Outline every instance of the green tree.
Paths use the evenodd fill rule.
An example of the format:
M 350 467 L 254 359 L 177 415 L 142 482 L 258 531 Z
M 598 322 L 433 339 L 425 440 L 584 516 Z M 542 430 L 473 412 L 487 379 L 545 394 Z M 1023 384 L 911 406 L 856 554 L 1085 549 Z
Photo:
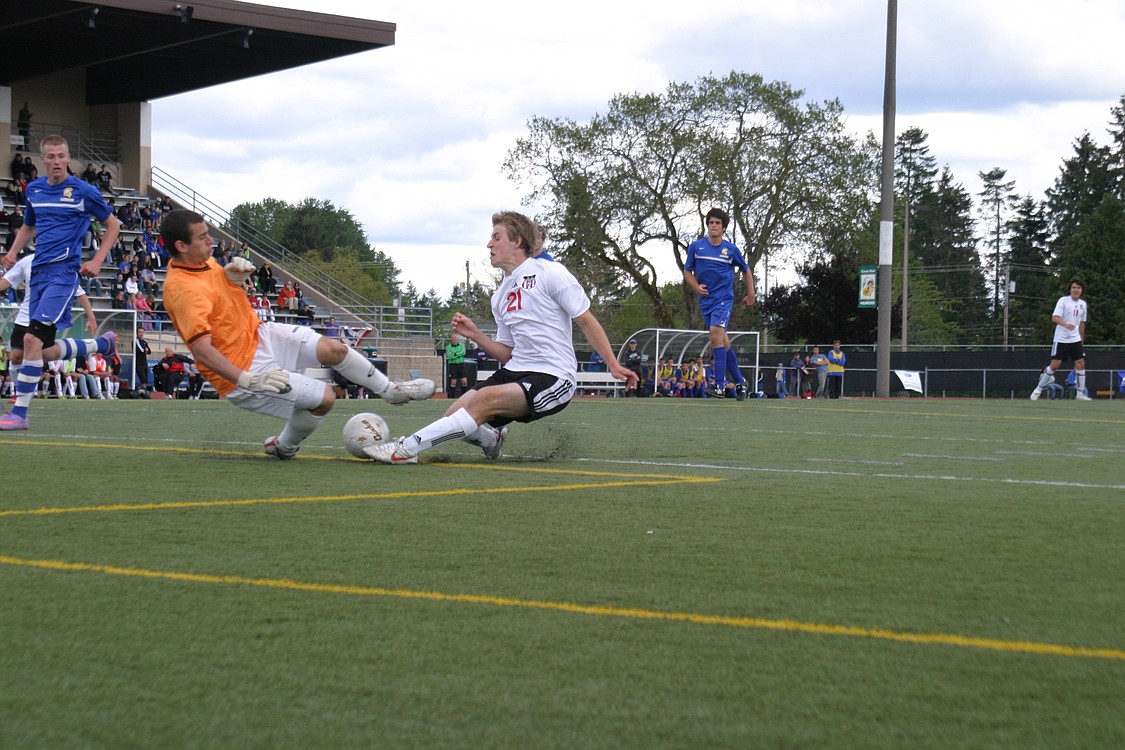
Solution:
M 389 256 L 368 244 L 362 227 L 348 210 L 333 206 L 331 201 L 308 198 L 295 205 L 278 199 L 267 198 L 260 202 L 241 204 L 231 212 L 231 221 L 226 228 L 238 235 L 240 226 L 249 226 L 272 239 L 328 275 L 370 300 L 371 304 L 388 304 L 401 295 L 399 276 L 401 272 Z
M 1113 192 L 1115 182 L 1110 148 L 1097 145 L 1087 131 L 1075 143 L 1073 156 L 1064 160 L 1060 173 L 1047 193 L 1048 216 L 1054 233 L 1053 253 L 1065 252 L 1065 247 L 1081 227 L 1084 218 L 1093 212 L 1101 203 L 1107 193 Z
M 1009 279 L 1012 291 L 1008 292 L 1009 343 L 1028 343 L 1049 340 L 1048 316 L 1044 316 L 1044 311 L 1058 295 L 1053 294 L 1058 282 L 1056 272 L 1049 267 L 1049 226 L 1042 203 L 1027 195 L 1019 202 L 1009 223 Z
M 845 133 L 840 102 L 803 103 L 803 93 L 783 83 L 765 83 L 760 76 L 732 72 L 723 78 L 705 77 L 694 84 L 672 83 L 663 94 L 618 95 L 610 102 L 608 111 L 585 124 L 535 117 L 504 163 L 504 171 L 530 188 L 529 200 L 546 206 L 545 219 L 559 239 L 560 257 L 588 283 L 593 282 L 606 302 L 636 290 L 649 300 L 651 319 L 668 327 L 679 309 L 689 309 L 693 328 L 699 325 L 697 306 L 685 283 L 679 283 L 672 299 L 658 280 L 652 253 L 669 253 L 682 271 L 688 245 L 702 234 L 703 216 L 711 205 L 723 206 L 732 214 L 731 239 L 744 251 L 752 268 L 767 249 L 778 244 L 823 250 L 825 233 L 836 232 L 838 224 L 865 220 L 875 176 L 875 149 Z
M 992 309 L 994 317 L 999 314 L 1001 303 L 1002 270 L 1009 260 L 1006 237 L 1012 212 L 1019 198 L 1014 191 L 1015 181 L 1004 181 L 1007 171 L 997 167 L 988 171 L 977 173 L 983 184 L 983 189 L 978 195 L 981 201 L 979 211 L 986 228 L 987 246 L 990 250 L 989 255 L 993 273 L 993 302 Z
M 994 334 L 984 276 L 976 249 L 971 195 L 956 181 L 947 166 L 935 184 L 932 199 L 927 198 L 927 210 L 918 214 L 916 225 L 912 225 L 911 249 L 921 262 L 925 272 L 942 299 L 938 301 L 943 321 L 954 325 L 959 343 L 974 343 L 987 340 Z
M 1125 205 L 1116 195 L 1107 194 L 1097 208 L 1088 215 L 1066 245 L 1058 260 L 1062 284 L 1067 284 L 1072 277 L 1082 278 L 1087 284 L 1087 300 L 1090 307 L 1090 319 L 1086 325 L 1087 343 L 1119 343 L 1125 340 L 1125 278 Z

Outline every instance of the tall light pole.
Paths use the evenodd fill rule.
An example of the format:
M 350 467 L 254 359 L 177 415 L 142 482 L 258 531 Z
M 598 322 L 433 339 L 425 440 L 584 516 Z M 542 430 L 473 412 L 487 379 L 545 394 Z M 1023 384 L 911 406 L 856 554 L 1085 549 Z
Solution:
M 893 257 L 894 161 L 896 90 L 896 72 L 897 0 L 888 0 L 886 56 L 884 95 L 879 247 L 878 288 L 877 300 L 878 312 L 876 396 L 885 398 L 890 396 L 891 283 L 891 269 Z
M 909 187 L 908 187 L 905 203 L 904 224 L 902 281 L 902 300 L 901 323 L 902 334 L 901 345 L 901 351 L 908 352 L 908 302 L 909 298 L 908 286 L 910 228 L 910 215 L 911 209 Z M 909 185 L 909 177 L 907 184 Z

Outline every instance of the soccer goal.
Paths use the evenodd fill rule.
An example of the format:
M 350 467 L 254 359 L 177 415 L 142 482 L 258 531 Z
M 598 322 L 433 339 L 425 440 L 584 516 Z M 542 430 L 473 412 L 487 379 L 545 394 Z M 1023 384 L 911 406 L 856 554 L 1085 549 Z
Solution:
M 678 364 L 688 359 L 703 357 L 707 362 L 711 360 L 709 331 L 662 328 L 648 328 L 637 331 L 624 341 L 618 351 L 619 361 L 631 340 L 637 341 L 639 350 L 643 353 L 643 361 L 646 367 L 655 367 L 658 362 L 669 357 Z M 728 331 L 731 346 L 737 353 L 740 369 L 750 385 L 750 393 L 760 390 L 760 331 Z

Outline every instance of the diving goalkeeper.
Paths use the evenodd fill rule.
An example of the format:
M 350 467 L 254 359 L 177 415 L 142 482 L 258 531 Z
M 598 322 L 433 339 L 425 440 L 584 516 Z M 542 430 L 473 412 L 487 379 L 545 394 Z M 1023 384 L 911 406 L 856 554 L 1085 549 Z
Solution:
M 307 367 L 328 367 L 393 404 L 429 398 L 436 390 L 433 380 L 417 379 L 399 383 L 392 382 L 359 353 L 335 339 L 320 336 L 311 327 L 261 322 L 250 306 L 242 286 L 256 267 L 245 258 L 235 258 L 224 269 L 212 258 L 213 242 L 203 216 L 189 210 L 172 210 L 162 221 L 160 233 L 170 257 L 164 290 L 164 306 L 180 336 L 188 346 L 201 373 L 219 393 L 240 408 L 286 420 L 284 430 L 264 442 L 265 453 L 283 460 L 295 457 L 303 440 L 314 432 L 335 403 L 332 385 L 299 373 Z

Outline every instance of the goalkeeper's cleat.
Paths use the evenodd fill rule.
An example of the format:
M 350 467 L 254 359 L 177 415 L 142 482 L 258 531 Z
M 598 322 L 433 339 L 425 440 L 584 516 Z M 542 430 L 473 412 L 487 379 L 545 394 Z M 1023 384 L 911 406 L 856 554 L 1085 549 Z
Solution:
M 418 464 L 418 455 L 410 455 L 406 453 L 402 446 L 404 438 L 400 437 L 396 440 L 365 447 L 363 451 L 369 458 L 378 463 L 389 464 Z
M 113 330 L 109 330 L 100 337 L 107 342 L 107 349 L 104 355 L 107 360 L 112 360 L 117 353 L 118 334 Z
M 1030 400 L 1038 400 L 1042 392 L 1042 388 L 1037 387 L 1030 393 Z
M 1079 401 L 1091 401 L 1092 398 L 1082 391 L 1076 391 L 1075 399 Z
M 432 397 L 436 389 L 434 381 L 428 379 L 420 378 L 402 382 L 390 382 L 385 390 L 379 395 L 390 404 L 397 405 L 412 400 L 424 400 Z
M 482 450 L 485 456 L 490 459 L 496 460 L 502 458 L 502 448 L 508 433 L 507 425 L 499 428 L 494 428 L 493 431 L 496 436 L 496 441 L 490 449 L 482 446 Z
M 706 395 L 712 398 L 718 398 L 720 399 L 725 398 L 725 390 L 721 388 L 715 387 L 710 387 L 704 390 Z
M 279 442 L 279 436 L 273 436 L 264 441 L 264 452 L 268 455 L 273 456 L 281 460 L 290 460 L 296 457 L 300 447 L 290 449 L 283 447 Z
M 746 385 L 745 381 L 737 384 L 735 388 L 735 396 L 737 401 L 744 401 L 746 396 Z
M 0 417 L 0 431 L 29 430 L 29 422 L 27 418 L 18 416 L 13 413 L 7 413 Z

